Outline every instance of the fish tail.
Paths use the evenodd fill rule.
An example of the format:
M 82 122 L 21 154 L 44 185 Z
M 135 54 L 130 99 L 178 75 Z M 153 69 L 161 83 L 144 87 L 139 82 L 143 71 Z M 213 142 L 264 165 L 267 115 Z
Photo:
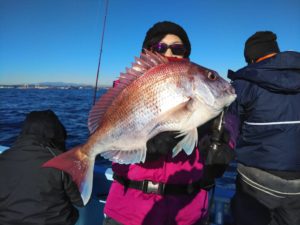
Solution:
M 87 154 L 82 153 L 82 146 L 78 146 L 64 153 L 57 156 L 43 164 L 42 167 L 49 167 L 58 169 L 63 171 L 69 174 L 72 178 L 72 179 L 76 184 L 81 194 L 84 205 L 86 205 L 90 198 L 92 191 L 93 176 L 94 158 L 89 158 Z

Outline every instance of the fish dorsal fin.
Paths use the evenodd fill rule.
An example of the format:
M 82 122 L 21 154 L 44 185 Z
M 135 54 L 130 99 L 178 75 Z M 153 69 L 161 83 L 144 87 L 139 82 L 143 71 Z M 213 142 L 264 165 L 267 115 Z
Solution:
M 133 63 L 131 68 L 126 68 L 126 73 L 120 73 L 119 80 L 118 78 L 118 83 L 115 87 L 109 88 L 107 92 L 103 95 L 101 97 L 96 103 L 91 110 L 89 114 L 88 122 L 88 126 L 90 133 L 94 133 L 102 121 L 102 119 L 106 112 L 108 107 L 109 107 L 117 96 L 128 86 L 135 80 L 137 79 L 150 69 L 158 65 L 163 64 L 168 62 L 168 59 L 164 57 L 157 53 L 153 53 L 147 50 L 144 50 L 144 53 L 141 53 L 140 57 L 135 57 L 135 62 Z

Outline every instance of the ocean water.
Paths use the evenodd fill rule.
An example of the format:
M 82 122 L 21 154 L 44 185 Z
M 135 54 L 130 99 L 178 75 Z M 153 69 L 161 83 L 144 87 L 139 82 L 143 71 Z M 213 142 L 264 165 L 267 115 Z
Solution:
M 0 89 L 0 145 L 11 146 L 15 140 L 21 129 L 22 124 L 27 114 L 31 111 L 50 109 L 55 112 L 66 128 L 68 134 L 67 143 L 67 149 L 83 143 L 87 140 L 89 133 L 87 126 L 88 114 L 92 106 L 94 95 L 94 89 L 35 89 Z M 97 98 L 107 91 L 105 89 L 100 89 L 97 93 Z

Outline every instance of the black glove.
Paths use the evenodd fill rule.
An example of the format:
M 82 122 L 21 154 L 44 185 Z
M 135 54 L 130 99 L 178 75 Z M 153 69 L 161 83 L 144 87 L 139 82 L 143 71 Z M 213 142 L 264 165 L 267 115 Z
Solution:
M 147 148 L 146 161 L 152 161 L 157 159 L 163 155 L 165 155 L 169 153 L 177 144 L 180 141 L 184 138 L 184 136 L 176 137 L 180 134 L 176 131 L 166 131 L 158 134 L 152 138 L 148 140 L 146 144 Z
M 208 183 L 214 183 L 215 178 L 218 178 L 222 176 L 226 170 L 229 165 L 230 161 L 234 158 L 235 154 L 234 155 L 234 150 L 229 147 L 227 139 L 227 135 L 229 134 L 224 134 L 224 139 L 220 139 L 222 140 L 219 144 L 216 149 L 212 150 L 211 143 L 211 138 L 210 136 L 206 136 L 200 143 L 199 149 L 201 149 L 200 153 L 205 160 L 203 170 L 203 180 Z M 224 133 L 227 133 L 226 129 Z
M 230 135 L 228 131 L 224 128 L 224 124 L 222 122 L 222 117 L 218 117 L 210 123 L 211 124 L 211 128 L 206 136 L 199 141 L 199 147 L 200 153 L 205 160 L 204 167 L 204 178 L 209 180 L 213 180 L 218 177 L 222 176 L 228 166 L 230 162 L 234 157 L 234 151 L 229 146 Z
M 206 159 L 206 163 L 209 164 L 229 164 L 229 163 L 234 157 L 234 153 L 233 149 L 230 148 L 229 145 L 230 136 L 228 131 L 224 129 L 222 136 L 222 138 L 218 144 L 215 150 L 212 150 L 212 144 L 211 135 L 207 135 L 201 139 L 198 143 L 198 147 L 202 157 Z

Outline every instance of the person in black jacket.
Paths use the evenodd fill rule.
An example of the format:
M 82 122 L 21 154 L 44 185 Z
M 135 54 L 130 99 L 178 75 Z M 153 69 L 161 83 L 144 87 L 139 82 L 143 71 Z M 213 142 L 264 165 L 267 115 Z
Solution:
M 11 148 L 0 154 L 0 225 L 71 225 L 75 224 L 78 218 L 78 210 L 72 205 L 82 206 L 83 204 L 78 190 L 75 184 L 68 175 L 58 170 L 50 168 L 42 168 L 41 165 L 53 157 L 65 151 L 65 142 L 67 135 L 65 129 L 54 112 L 50 110 L 44 111 L 33 111 L 28 114 L 23 125 L 21 132 L 16 141 Z
M 269 31 L 258 31 L 246 41 L 244 53 L 247 64 L 249 65 L 235 72 L 229 71 L 228 77 L 232 80 L 238 98 L 230 107 L 229 111 L 234 115 L 238 116 L 240 123 L 240 132 L 235 149 L 238 163 L 238 171 L 236 192 L 232 202 L 233 214 L 237 225 L 300 225 L 300 96 L 300 53 L 291 51 L 280 52 L 276 39 L 276 34 Z

